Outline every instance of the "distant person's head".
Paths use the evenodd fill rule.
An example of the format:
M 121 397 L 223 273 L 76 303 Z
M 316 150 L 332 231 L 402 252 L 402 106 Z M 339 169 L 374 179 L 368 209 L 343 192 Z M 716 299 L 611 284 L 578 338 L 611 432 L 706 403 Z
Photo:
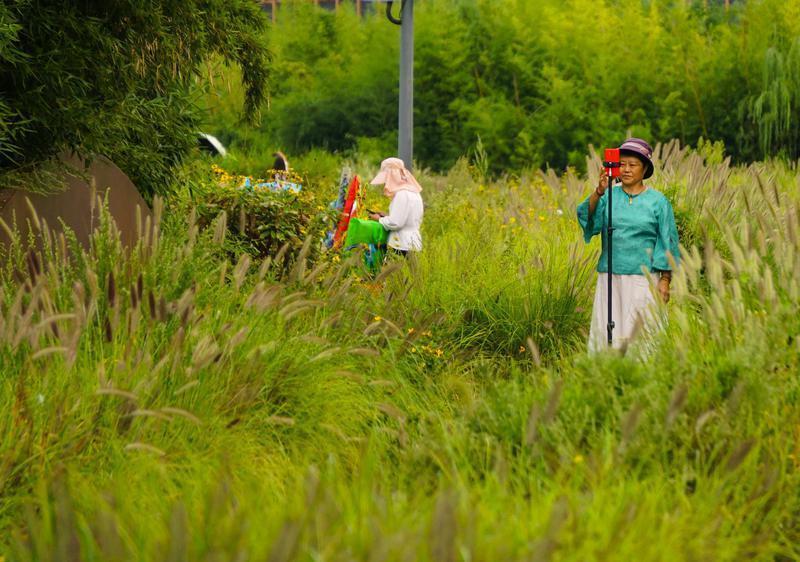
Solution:
M 397 192 L 405 190 L 417 193 L 422 191 L 421 187 L 410 171 L 406 169 L 403 161 L 399 158 L 391 157 L 382 161 L 380 171 L 371 182 L 372 185 L 384 185 L 384 194 L 391 199 Z
M 280 171 L 285 171 L 289 170 L 288 160 L 282 152 L 278 151 L 273 154 L 275 160 L 273 166 L 273 170 Z
M 654 168 L 652 161 L 652 147 L 645 141 L 638 138 L 629 138 L 620 145 L 620 175 L 623 185 L 628 186 L 633 186 L 652 176 Z

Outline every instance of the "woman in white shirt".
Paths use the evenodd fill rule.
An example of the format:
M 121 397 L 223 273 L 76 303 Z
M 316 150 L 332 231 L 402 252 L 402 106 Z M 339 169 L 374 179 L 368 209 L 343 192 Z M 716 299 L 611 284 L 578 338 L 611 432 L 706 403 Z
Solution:
M 379 222 L 390 233 L 387 244 L 390 249 L 405 255 L 410 251 L 419 251 L 423 248 L 420 230 L 423 216 L 423 202 L 420 194 L 422 189 L 418 182 L 405 167 L 403 161 L 398 158 L 388 158 L 381 163 L 381 170 L 370 183 L 374 185 L 384 184 L 384 194 L 391 199 L 388 216 L 377 213 L 371 213 L 368 217 Z

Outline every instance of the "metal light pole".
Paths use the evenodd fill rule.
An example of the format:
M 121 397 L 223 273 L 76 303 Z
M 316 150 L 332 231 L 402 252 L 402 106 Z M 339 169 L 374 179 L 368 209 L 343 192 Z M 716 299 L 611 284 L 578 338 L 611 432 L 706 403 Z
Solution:
M 411 170 L 413 157 L 413 83 L 414 47 L 413 16 L 414 0 L 405 0 L 402 5 L 401 26 L 400 86 L 399 91 L 399 129 L 398 150 L 399 156 L 404 162 L 407 169 Z
M 413 16 L 414 0 L 402 0 L 399 20 L 393 17 L 391 12 L 392 0 L 387 2 L 387 17 L 393 23 L 401 26 L 401 40 L 399 78 L 399 109 L 398 132 L 398 155 L 403 161 L 407 169 L 411 170 L 413 158 L 413 95 L 414 35 Z

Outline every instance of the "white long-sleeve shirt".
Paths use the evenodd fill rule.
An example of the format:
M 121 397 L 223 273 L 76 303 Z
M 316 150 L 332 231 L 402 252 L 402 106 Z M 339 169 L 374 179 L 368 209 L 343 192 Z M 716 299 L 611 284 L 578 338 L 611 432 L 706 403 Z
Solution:
M 387 244 L 390 248 L 406 251 L 420 251 L 422 247 L 422 241 L 420 229 L 423 216 L 423 202 L 420 194 L 405 190 L 396 193 L 389 206 L 389 214 L 378 221 L 390 232 Z

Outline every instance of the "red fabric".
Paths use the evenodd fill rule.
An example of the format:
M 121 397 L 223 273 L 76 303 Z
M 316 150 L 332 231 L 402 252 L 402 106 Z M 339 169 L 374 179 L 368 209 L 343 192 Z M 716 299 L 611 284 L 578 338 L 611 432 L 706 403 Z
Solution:
M 354 206 L 360 185 L 358 176 L 354 176 L 350 183 L 347 194 L 334 237 L 333 248 L 339 248 L 342 244 L 348 229 L 350 220 L 355 210 Z

